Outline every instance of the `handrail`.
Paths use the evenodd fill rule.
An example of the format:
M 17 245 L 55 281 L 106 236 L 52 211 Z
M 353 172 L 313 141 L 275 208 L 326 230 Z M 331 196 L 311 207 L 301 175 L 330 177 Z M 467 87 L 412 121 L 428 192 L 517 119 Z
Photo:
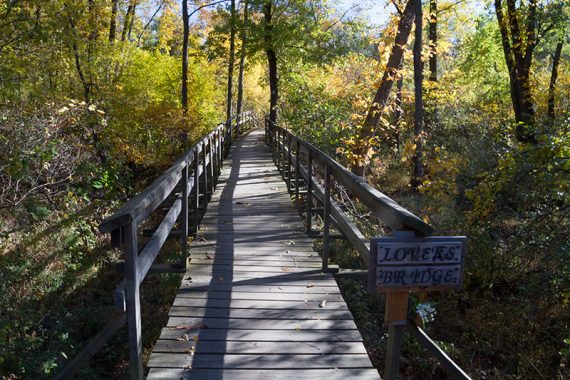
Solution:
M 218 125 L 214 130 L 204 137 L 193 146 L 158 178 L 150 185 L 125 204 L 111 216 L 107 218 L 100 224 L 99 229 L 101 233 L 106 233 L 125 225 L 133 221 L 138 224 L 146 220 L 151 213 L 164 201 L 174 188 L 180 179 L 182 171 L 186 165 L 192 162 L 196 154 L 200 153 L 202 146 L 221 132 L 228 130 L 228 124 L 224 123 Z M 251 119 L 251 112 L 246 112 L 241 115 L 239 124 L 247 124 Z M 238 115 L 235 115 L 230 118 L 230 122 L 238 119 Z M 225 137 L 224 132 L 220 140 L 224 141 Z M 238 123 L 235 123 L 236 128 Z M 230 130 L 232 130 L 230 123 Z
M 273 151 L 276 164 L 283 173 L 288 183 L 288 189 L 295 187 L 295 200 L 299 201 L 299 187 L 301 181 L 305 182 L 307 189 L 307 194 L 305 203 L 307 216 L 307 232 L 312 234 L 311 223 L 313 197 L 317 198 L 326 210 L 323 214 L 325 226 L 323 233 L 324 237 L 323 269 L 326 269 L 328 259 L 330 226 L 331 220 L 342 235 L 350 241 L 365 263 L 368 263 L 369 249 L 369 242 L 330 195 L 330 183 L 333 178 L 359 200 L 392 231 L 408 230 L 419 236 L 429 236 L 434 231 L 431 226 L 384 194 L 370 186 L 363 178 L 357 176 L 318 148 L 298 137 L 286 129 L 272 124 L 266 119 L 266 141 Z M 313 165 L 319 163 L 324 175 L 324 186 L 314 180 Z M 301 154 L 305 155 L 304 163 L 301 158 Z
M 142 337 L 139 287 L 149 272 L 184 272 L 187 262 L 187 241 L 189 234 L 189 212 L 193 217 L 193 231 L 197 232 L 201 214 L 205 209 L 216 184 L 224 158 L 227 154 L 233 138 L 240 134 L 240 127 L 247 129 L 255 123 L 251 111 L 232 117 L 225 123 L 219 125 L 195 144 L 150 185 L 102 222 L 99 227 L 101 233 L 111 232 L 111 242 L 114 247 L 123 247 L 125 279 L 117 287 L 114 293 L 115 305 L 119 314 L 65 367 L 57 378 L 71 378 L 126 322 L 128 326 L 130 378 L 138 380 L 143 379 Z M 157 266 L 153 264 L 166 240 L 172 236 L 180 237 L 182 265 Z M 138 228 L 162 205 L 169 199 L 173 199 L 163 217 L 143 248 L 139 250 Z M 179 231 L 172 230 L 177 222 Z
M 272 123 L 266 118 L 265 128 L 266 142 L 272 151 L 275 164 L 282 174 L 289 191 L 294 192 L 296 206 L 299 205 L 301 180 L 306 187 L 305 202 L 306 224 L 307 233 L 312 235 L 312 214 L 317 211 L 322 211 L 323 219 L 323 227 L 322 270 L 327 271 L 331 237 L 330 230 L 332 224 L 349 241 L 359 254 L 365 264 L 369 263 L 370 244 L 364 235 L 331 196 L 331 177 L 356 197 L 397 236 L 429 236 L 434 231 L 431 226 L 384 194 L 370 186 L 363 178 L 357 176 L 319 149 L 296 136 L 288 130 Z M 412 322 L 407 322 L 407 326 L 389 324 L 389 345 L 397 341 L 401 335 L 402 327 L 407 327 L 409 331 L 449 372 L 455 379 L 470 380 L 469 376 L 426 335 L 424 331 Z M 399 350 L 391 349 L 387 352 L 397 352 L 393 358 L 386 357 L 387 370 L 385 374 L 387 378 L 394 379 L 398 377 L 397 366 L 393 364 L 399 362 Z M 368 271 L 348 271 L 346 278 L 366 278 Z M 313 169 L 316 163 L 322 166 L 322 184 L 315 180 Z M 396 299 L 397 295 L 387 293 L 387 304 Z M 321 202 L 322 208 L 313 207 L 314 197 Z M 301 154 L 305 154 L 304 160 L 301 159 Z M 407 295 L 405 299 L 407 308 Z

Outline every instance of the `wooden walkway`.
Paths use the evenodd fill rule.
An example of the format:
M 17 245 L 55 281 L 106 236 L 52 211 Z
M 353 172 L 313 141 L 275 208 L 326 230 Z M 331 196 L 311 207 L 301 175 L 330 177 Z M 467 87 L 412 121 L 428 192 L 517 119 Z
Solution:
M 148 364 L 150 379 L 268 379 L 272 380 L 289 379 L 380 379 L 377 370 L 373 368 L 362 342 L 361 336 L 331 274 L 320 273 L 321 261 L 304 229 L 284 183 L 272 161 L 270 150 L 264 145 L 262 131 L 255 131 L 240 140 L 233 146 L 201 225 L 199 235 L 190 248 L 191 262 L 169 314 L 169 320 L 154 348 Z

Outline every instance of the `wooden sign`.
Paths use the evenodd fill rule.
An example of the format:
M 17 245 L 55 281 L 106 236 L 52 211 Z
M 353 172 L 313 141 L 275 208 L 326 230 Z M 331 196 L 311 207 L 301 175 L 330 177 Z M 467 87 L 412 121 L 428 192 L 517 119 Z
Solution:
M 461 288 L 462 282 L 464 260 L 467 238 L 462 236 L 451 236 L 449 237 L 410 238 L 385 237 L 372 239 L 370 247 L 371 251 L 370 256 L 368 286 L 370 292 L 414 291 L 433 290 L 449 288 Z

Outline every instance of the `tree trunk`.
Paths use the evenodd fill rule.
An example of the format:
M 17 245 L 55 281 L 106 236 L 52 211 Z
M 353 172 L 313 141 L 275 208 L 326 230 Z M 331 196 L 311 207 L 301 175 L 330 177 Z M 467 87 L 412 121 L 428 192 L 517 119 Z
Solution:
M 131 0 L 129 3 L 125 16 L 122 33 L 121 36 L 121 41 L 125 41 L 127 37 L 131 23 L 131 18 L 135 17 L 134 16 L 135 4 L 135 0 Z
M 278 115 L 277 111 L 278 95 L 278 85 L 277 62 L 277 58 L 273 43 L 272 28 L 272 0 L 266 0 L 263 7 L 264 15 L 264 35 L 265 49 L 268 60 L 270 95 L 270 109 L 269 118 L 270 122 L 274 124 L 277 123 L 277 119 Z
M 116 38 L 116 22 L 118 10 L 118 0 L 112 0 L 111 18 L 110 22 L 109 37 L 109 42 L 113 44 Z
M 421 182 L 424 175 L 423 158 L 422 160 L 423 150 L 424 104 L 423 101 L 423 64 L 422 60 L 423 20 L 421 1 L 418 1 L 416 6 L 415 27 L 415 38 L 413 51 L 414 71 L 415 106 L 414 125 L 414 133 L 415 153 L 413 157 L 413 171 L 411 181 L 412 188 L 417 188 Z
M 501 0 L 494 0 L 494 5 L 502 41 L 502 45 L 509 74 L 512 104 L 517 124 L 515 134 L 516 139 L 520 142 L 535 144 L 537 142 L 534 128 L 535 114 L 531 91 L 530 72 L 533 54 L 538 38 L 536 31 L 537 20 L 536 11 L 536 0 L 530 0 L 528 3 L 525 27 L 521 28 L 518 13 L 522 13 L 521 9 L 516 10 L 516 0 L 506 0 L 507 10 L 507 17 L 505 17 Z
M 562 40 L 557 43 L 555 53 L 553 58 L 551 76 L 549 88 L 548 99 L 548 116 L 551 120 L 555 120 L 555 92 L 559 66 L 560 62 L 563 45 L 563 41 Z
M 401 141 L 400 141 L 402 121 L 403 120 L 402 103 L 403 76 L 404 75 L 400 75 L 397 82 L 396 92 L 395 105 L 394 120 L 396 128 L 395 138 L 396 142 L 396 147 L 398 156 L 400 155 L 401 147 Z
M 429 111 L 426 115 L 425 121 L 426 123 L 426 129 L 429 130 L 437 126 L 439 122 L 439 117 L 437 105 L 437 92 L 438 88 L 437 85 L 438 79 L 437 75 L 438 63 L 438 54 L 437 50 L 438 40 L 437 30 L 438 20 L 438 15 L 437 0 L 430 0 L 429 15 L 429 71 L 430 91 L 432 94 L 428 107 Z
M 129 24 L 127 36 L 129 40 L 131 39 L 131 35 L 134 23 L 136 16 L 136 9 L 137 5 L 136 0 L 133 5 L 132 11 Z
M 375 135 L 383 111 L 387 103 L 390 92 L 398 73 L 398 68 L 401 67 L 404 52 L 415 16 L 416 6 L 419 0 L 409 0 L 400 19 L 394 45 L 393 45 L 391 53 L 379 87 L 376 93 L 371 106 L 368 112 L 367 117 L 358 137 L 359 145 L 354 151 L 355 154 L 362 157 L 366 156 L 370 148 L 368 141 Z M 364 177 L 366 166 L 363 161 L 352 168 L 354 173 Z
M 181 101 L 183 112 L 184 123 L 186 124 L 186 122 L 188 111 L 188 55 L 189 33 L 189 25 L 188 4 L 188 0 L 182 0 L 182 8 L 183 30 L 183 37 L 182 60 L 182 73 L 181 96 Z
M 228 73 L 227 96 L 227 106 L 226 119 L 229 127 L 231 124 L 232 110 L 233 90 L 233 77 L 235 54 L 235 26 L 236 22 L 235 15 L 236 12 L 235 7 L 235 0 L 231 0 L 230 19 L 230 45 L 229 52 Z
M 246 54 L 247 34 L 248 12 L 248 0 L 244 0 L 244 11 L 243 28 L 241 32 L 241 44 L 240 61 L 239 68 L 238 87 L 237 110 L 237 114 L 241 116 L 242 111 L 243 93 L 243 89 L 244 69 Z M 239 122 L 238 127 L 237 133 L 239 134 Z

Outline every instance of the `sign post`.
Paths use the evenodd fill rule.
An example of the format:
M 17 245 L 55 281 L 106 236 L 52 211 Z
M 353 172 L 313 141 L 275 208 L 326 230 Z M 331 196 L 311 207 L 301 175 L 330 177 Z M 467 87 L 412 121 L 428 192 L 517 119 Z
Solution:
M 388 342 L 384 377 L 389 380 L 398 379 L 402 333 L 407 323 L 409 292 L 434 290 L 457 289 L 462 285 L 464 261 L 467 238 L 463 236 L 450 236 L 419 238 L 411 231 L 395 231 L 392 237 L 373 238 L 370 245 L 371 252 L 369 260 L 368 289 L 370 293 L 386 292 L 386 307 L 384 323 L 388 328 Z

